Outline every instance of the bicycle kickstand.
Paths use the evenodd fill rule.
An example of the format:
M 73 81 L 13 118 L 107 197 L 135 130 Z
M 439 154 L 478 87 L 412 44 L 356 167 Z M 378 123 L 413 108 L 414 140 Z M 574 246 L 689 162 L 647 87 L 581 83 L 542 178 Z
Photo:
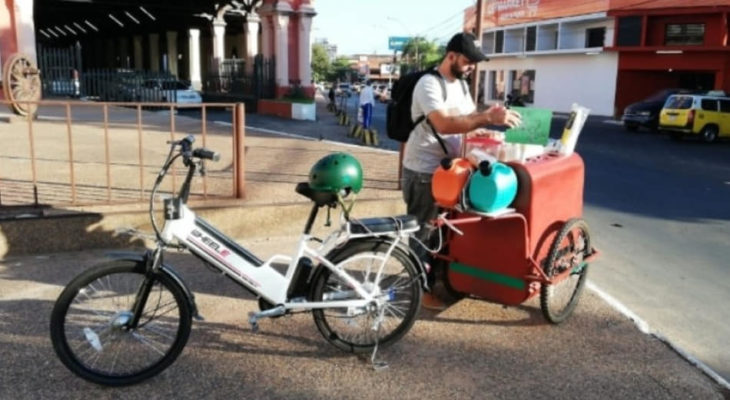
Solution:
M 376 360 L 376 355 L 378 350 L 380 335 L 380 329 L 382 322 L 382 317 L 383 311 L 381 310 L 375 325 L 372 329 L 376 331 L 376 338 L 375 345 L 372 352 L 370 360 L 372 366 L 375 371 L 382 371 L 389 368 L 389 365 L 387 361 L 380 360 Z
M 252 332 L 257 333 L 259 328 L 258 321 L 259 319 L 266 318 L 274 317 L 284 315 L 286 311 L 283 305 L 278 306 L 264 311 L 258 312 L 249 312 L 249 323 L 251 326 Z

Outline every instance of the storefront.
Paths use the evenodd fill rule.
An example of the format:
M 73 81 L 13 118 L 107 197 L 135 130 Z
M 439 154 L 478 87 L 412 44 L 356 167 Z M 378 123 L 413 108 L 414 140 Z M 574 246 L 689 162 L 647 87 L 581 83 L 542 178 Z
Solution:
M 693 0 L 690 8 L 685 0 L 486 0 L 481 37 L 482 48 L 491 60 L 480 65 L 480 102 L 489 103 L 505 101 L 510 96 L 532 106 L 551 109 L 558 112 L 568 112 L 573 102 L 591 108 L 593 115 L 620 116 L 626 105 L 644 98 L 661 89 L 676 88 L 730 91 L 730 48 L 728 44 L 728 21 L 730 17 L 730 3 L 726 0 Z M 474 30 L 475 10 L 473 6 L 465 12 L 465 31 Z
M 677 88 L 696 90 L 723 90 L 730 94 L 730 48 L 728 44 L 728 17 L 730 6 L 727 1 L 694 1 L 692 7 L 683 7 L 687 2 L 674 0 L 660 0 L 645 4 L 627 0 L 614 0 L 609 14 L 616 19 L 616 31 L 615 46 L 608 49 L 618 53 L 618 75 L 616 97 L 616 116 L 621 115 L 626 106 L 662 89 Z

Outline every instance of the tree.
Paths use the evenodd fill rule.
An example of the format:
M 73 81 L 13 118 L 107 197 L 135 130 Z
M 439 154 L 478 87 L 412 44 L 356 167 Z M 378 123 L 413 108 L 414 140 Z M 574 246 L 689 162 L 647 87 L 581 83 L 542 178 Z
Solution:
M 327 79 L 330 74 L 331 69 L 331 65 L 328 54 L 324 45 L 319 43 L 312 44 L 312 60 L 311 64 L 312 72 L 312 76 L 315 82 L 320 82 Z
M 350 60 L 345 57 L 338 57 L 332 64 L 330 72 L 328 76 L 328 80 L 333 81 L 342 80 L 340 81 L 348 80 L 353 71 L 350 65 Z
M 406 71 L 410 71 L 419 70 L 437 63 L 445 54 L 445 48 L 437 45 L 434 41 L 429 41 L 422 37 L 417 36 L 409 40 L 404 46 L 402 50 L 402 59 L 405 60 L 406 68 L 405 66 Z

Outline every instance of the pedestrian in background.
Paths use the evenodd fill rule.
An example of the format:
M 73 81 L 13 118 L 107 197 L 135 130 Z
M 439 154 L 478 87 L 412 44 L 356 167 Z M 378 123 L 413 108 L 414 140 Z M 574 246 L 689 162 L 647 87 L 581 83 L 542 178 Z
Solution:
M 359 98 L 359 103 L 362 113 L 362 127 L 365 129 L 370 129 L 372 118 L 372 113 L 375 100 L 374 95 L 372 84 L 372 80 L 367 80 L 365 87 L 361 90 Z
M 468 33 L 458 33 L 451 38 L 446 47 L 446 55 L 436 68 L 437 74 L 424 74 L 417 83 L 412 96 L 411 117 L 414 122 L 421 116 L 426 116 L 425 120 L 417 125 L 410 134 L 405 146 L 402 176 L 402 188 L 408 214 L 416 216 L 421 227 L 416 237 L 431 248 L 435 247 L 432 239 L 434 230 L 429 222 L 437 217 L 438 209 L 431 191 L 432 176 L 444 157 L 455 158 L 460 156 L 463 136 L 467 134 L 477 135 L 486 133 L 485 126 L 490 125 L 503 125 L 514 127 L 521 123 L 519 114 L 507 109 L 502 105 L 496 105 L 478 112 L 464 81 L 475 69 L 478 62 L 487 60 L 486 56 L 475 45 L 476 38 Z M 431 265 L 428 275 L 429 285 L 432 289 L 431 293 L 424 293 L 423 304 L 425 308 L 441 310 L 446 307 L 445 302 L 432 294 L 437 275 L 442 274 L 422 247 L 416 243 L 413 247 L 422 260 Z

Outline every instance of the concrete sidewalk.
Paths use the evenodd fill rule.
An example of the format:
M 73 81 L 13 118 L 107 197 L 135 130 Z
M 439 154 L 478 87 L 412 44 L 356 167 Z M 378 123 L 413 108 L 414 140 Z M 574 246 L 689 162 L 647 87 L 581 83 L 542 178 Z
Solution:
M 212 273 L 190 255 L 170 254 L 166 260 L 178 270 L 195 293 L 200 312 L 207 320 L 195 323 L 188 345 L 174 364 L 157 377 L 128 388 L 103 388 L 79 379 L 62 365 L 50 346 L 48 323 L 52 305 L 63 286 L 75 275 L 102 259 L 102 251 L 90 251 L 7 258 L 0 263 L 0 362 L 4 374 L 0 374 L 0 399 L 63 399 L 86 398 L 111 399 L 213 399 L 230 398 L 263 399 L 499 399 L 723 399 L 729 394 L 655 337 L 641 334 L 632 322 L 608 306 L 593 291 L 586 291 L 574 315 L 560 327 L 547 324 L 542 317 L 537 300 L 509 308 L 472 299 L 463 299 L 438 315 L 424 310 L 411 331 L 402 340 L 378 354 L 391 365 L 387 371 L 374 372 L 366 359 L 343 353 L 328 344 L 318 333 L 308 313 L 261 322 L 260 333 L 252 333 L 246 322 L 247 313 L 257 309 L 257 301 L 231 281 Z M 289 250 L 294 238 L 271 238 L 244 242 L 263 258 Z
M 375 373 L 365 360 L 334 350 L 318 333 L 308 313 L 261 322 L 261 333 L 252 334 L 246 323 L 247 312 L 257 309 L 256 300 L 230 281 L 212 274 L 190 255 L 171 254 L 167 260 L 176 267 L 193 290 L 205 322 L 194 324 L 190 342 L 179 359 L 158 377 L 130 388 L 110 389 L 87 383 L 65 369 L 51 348 L 48 331 L 50 311 L 59 292 L 72 277 L 104 258 L 101 249 L 58 253 L 32 251 L 50 237 L 62 237 L 66 250 L 77 244 L 100 248 L 135 244 L 115 234 L 113 228 L 136 223 L 146 217 L 143 205 L 135 211 L 99 207 L 96 219 L 53 219 L 55 225 L 38 230 L 37 220 L 23 220 L 1 225 L 9 252 L 0 263 L 0 399 L 62 399 L 92 397 L 103 399 L 196 398 L 307 399 L 451 398 L 458 399 L 564 399 L 715 399 L 730 398 L 730 393 L 656 337 L 641 333 L 631 321 L 590 290 L 586 290 L 574 315 L 560 327 L 546 324 L 534 299 L 518 307 L 508 308 L 468 298 L 437 314 L 424 311 L 410 333 L 392 347 L 382 351 L 381 357 L 390 362 L 390 370 Z M 347 149 L 364 164 L 367 184 L 355 209 L 356 216 L 392 215 L 403 210 L 400 192 L 396 191 L 397 153 L 352 146 L 322 140 L 297 138 L 290 135 L 310 136 L 322 132 L 332 138 L 347 134 L 346 128 L 337 126 L 332 115 L 320 108 L 318 122 L 300 122 L 258 117 L 255 121 L 260 130 L 247 129 L 248 199 L 223 207 L 201 204 L 200 214 L 264 259 L 275 253 L 289 253 L 309 211 L 307 201 L 294 193 L 294 183 L 305 179 L 310 164 L 327 152 Z M 148 159 L 150 165 L 157 166 L 157 159 Z M 322 218 L 315 225 L 322 232 Z

